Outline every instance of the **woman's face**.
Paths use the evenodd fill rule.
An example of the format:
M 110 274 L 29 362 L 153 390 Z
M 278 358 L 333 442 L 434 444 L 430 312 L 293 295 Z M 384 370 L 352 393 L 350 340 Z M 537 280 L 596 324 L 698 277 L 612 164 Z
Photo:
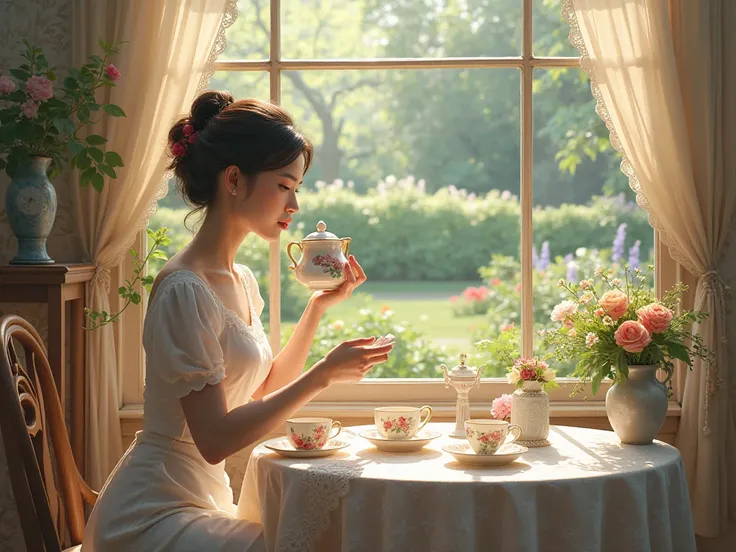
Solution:
M 258 174 L 248 186 L 244 175 L 237 169 L 237 187 L 229 185 L 232 178 L 228 178 L 228 172 L 234 167 L 229 167 L 226 171 L 226 186 L 232 193 L 232 189 L 236 190 L 235 196 L 230 196 L 234 201 L 234 210 L 238 217 L 242 219 L 248 230 L 269 241 L 277 240 L 281 232 L 287 229 L 291 221 L 292 215 L 298 211 L 299 207 L 296 195 L 303 178 L 305 162 L 303 155 L 299 155 L 293 162 L 286 166 L 272 171 L 266 171 Z

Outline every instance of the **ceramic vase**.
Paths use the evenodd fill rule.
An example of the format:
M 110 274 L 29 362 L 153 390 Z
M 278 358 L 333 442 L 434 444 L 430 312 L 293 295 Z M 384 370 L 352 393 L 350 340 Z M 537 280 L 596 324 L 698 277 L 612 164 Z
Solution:
M 628 366 L 628 377 L 613 384 L 606 395 L 606 410 L 608 418 L 614 431 L 620 439 L 622 443 L 636 445 L 650 444 L 657 435 L 663 424 L 666 417 L 668 405 L 668 394 L 666 385 L 657 379 L 658 365 Z
M 543 389 L 541 381 L 526 381 L 512 395 L 511 423 L 521 428 L 521 437 L 515 442 L 527 447 L 540 447 L 549 445 L 548 437 L 549 433 L 549 396 Z
M 57 198 L 55 190 L 47 176 L 47 171 L 52 160 L 45 157 L 33 157 L 18 165 L 14 175 L 7 189 L 5 197 L 5 207 L 11 229 L 18 242 L 18 252 L 9 263 L 26 265 L 47 264 L 55 263 L 47 254 L 46 241 L 54 224 L 57 208 Z

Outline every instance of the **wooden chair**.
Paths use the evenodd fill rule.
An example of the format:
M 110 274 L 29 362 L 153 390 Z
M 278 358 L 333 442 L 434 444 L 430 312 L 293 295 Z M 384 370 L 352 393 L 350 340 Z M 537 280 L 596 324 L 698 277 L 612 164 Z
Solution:
M 11 482 L 26 545 L 28 552 L 61 552 L 63 541 L 76 545 L 66 551 L 78 551 L 82 542 L 85 524 L 84 502 L 93 506 L 98 494 L 90 489 L 81 476 L 74 461 L 62 409 L 42 339 L 32 325 L 20 316 L 8 315 L 0 318 L 0 422 Z

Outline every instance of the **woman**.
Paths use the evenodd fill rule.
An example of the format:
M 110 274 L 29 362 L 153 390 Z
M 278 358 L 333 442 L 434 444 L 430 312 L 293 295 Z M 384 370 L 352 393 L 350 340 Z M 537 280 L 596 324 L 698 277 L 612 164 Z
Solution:
M 307 371 L 303 369 L 320 319 L 327 309 L 347 298 L 367 277 L 353 256 L 346 265 L 347 281 L 337 290 L 313 294 L 289 342 L 274 359 L 259 319 L 264 304 L 255 277 L 249 268 L 233 263 L 239 246 L 249 232 L 273 241 L 286 229 L 298 207 L 296 194 L 314 153 L 309 141 L 295 129 L 290 116 L 277 106 L 254 100 L 234 101 L 230 93 L 205 91 L 193 104 L 190 116 L 179 120 L 168 134 L 173 160 L 170 167 L 178 178 L 184 199 L 205 213 L 203 223 L 190 244 L 165 264 L 153 285 L 143 333 L 147 362 L 143 427 L 105 485 L 88 523 L 83 544 L 84 552 L 163 551 L 190 552 L 239 552 L 265 549 L 260 524 L 234 518 L 233 496 L 224 469 L 224 459 L 270 433 L 328 386 L 338 381 L 359 381 L 372 366 L 386 361 L 392 346 L 372 347 L 373 338 L 356 339 L 340 344 Z

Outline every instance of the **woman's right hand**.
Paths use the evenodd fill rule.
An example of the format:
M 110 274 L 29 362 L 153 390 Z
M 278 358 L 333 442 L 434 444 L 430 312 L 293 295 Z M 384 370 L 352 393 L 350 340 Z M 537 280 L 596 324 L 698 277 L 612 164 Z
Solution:
M 312 369 L 318 373 L 326 387 L 338 382 L 349 382 L 361 380 L 373 366 L 387 361 L 390 352 L 393 348 L 393 344 L 377 347 L 371 347 L 376 338 L 359 338 L 346 341 L 333 348 L 325 357 L 316 363 Z

